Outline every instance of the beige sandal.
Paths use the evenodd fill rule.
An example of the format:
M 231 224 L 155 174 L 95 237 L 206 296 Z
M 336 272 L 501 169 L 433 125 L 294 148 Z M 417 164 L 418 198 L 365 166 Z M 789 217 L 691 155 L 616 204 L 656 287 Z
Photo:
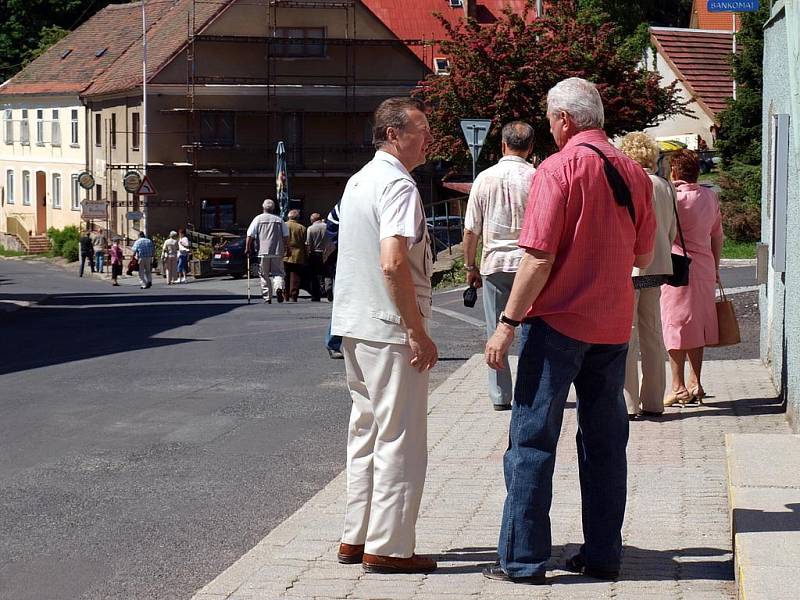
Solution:
M 682 405 L 686 405 L 690 401 L 692 397 L 690 393 L 685 390 L 674 391 L 664 398 L 664 406 L 670 406 L 674 404 L 679 403 Z

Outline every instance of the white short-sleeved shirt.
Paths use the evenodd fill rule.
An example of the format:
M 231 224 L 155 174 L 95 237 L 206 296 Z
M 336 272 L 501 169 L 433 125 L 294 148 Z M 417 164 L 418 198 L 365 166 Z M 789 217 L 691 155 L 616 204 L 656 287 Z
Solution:
M 399 179 L 389 184 L 379 202 L 380 240 L 399 235 L 406 238 L 409 249 L 424 238 L 425 218 L 416 185 L 407 179 Z
M 534 167 L 523 158 L 513 155 L 508 155 L 500 159 L 497 164 L 481 172 L 476 178 L 470 193 L 464 223 L 465 228 L 482 237 L 483 248 L 480 266 L 480 274 L 487 275 L 498 272 L 516 272 L 524 251 L 518 247 L 518 241 L 524 217 L 529 192 L 535 171 Z

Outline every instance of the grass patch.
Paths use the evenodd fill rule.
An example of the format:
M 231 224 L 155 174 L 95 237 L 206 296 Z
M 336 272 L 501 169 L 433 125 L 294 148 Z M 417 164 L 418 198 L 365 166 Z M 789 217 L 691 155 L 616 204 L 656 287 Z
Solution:
M 2 245 L 0 245 L 0 256 L 7 257 L 14 257 L 25 256 L 26 254 L 25 252 L 21 252 L 7 249 Z
M 698 183 L 703 184 L 714 184 L 719 185 L 719 172 L 717 171 L 701 174 L 698 177 Z
M 722 250 L 722 258 L 733 259 L 754 259 L 756 256 L 756 242 L 743 242 L 725 238 Z

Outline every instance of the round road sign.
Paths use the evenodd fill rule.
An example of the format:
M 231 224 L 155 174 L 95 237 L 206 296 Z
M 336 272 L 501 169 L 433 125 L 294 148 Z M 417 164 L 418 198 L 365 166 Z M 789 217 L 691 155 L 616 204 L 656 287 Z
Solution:
M 95 180 L 91 172 L 87 171 L 83 171 L 78 177 L 78 182 L 81 187 L 86 190 L 91 190 L 95 185 Z
M 132 171 L 127 171 L 123 177 L 123 185 L 125 190 L 130 193 L 134 194 L 138 191 L 140 187 L 142 182 L 142 178 L 140 174 L 136 171 L 130 170 Z

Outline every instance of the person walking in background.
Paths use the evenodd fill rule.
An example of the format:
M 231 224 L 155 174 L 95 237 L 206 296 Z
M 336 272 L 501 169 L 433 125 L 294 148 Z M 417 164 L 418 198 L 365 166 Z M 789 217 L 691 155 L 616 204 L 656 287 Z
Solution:
M 483 171 L 476 177 L 469 195 L 464 226 L 464 252 L 468 285 L 483 289 L 483 301 L 486 323 L 487 339 L 495 332 L 500 314 L 505 308 L 519 263 L 525 252 L 517 246 L 528 196 L 535 169 L 527 160 L 533 145 L 533 128 L 527 123 L 515 121 L 503 126 L 501 147 L 503 156 L 497 164 Z M 488 369 L 489 396 L 495 410 L 510 410 L 513 390 L 510 370 L 507 361 L 503 370 Z M 476 252 L 479 237 L 483 242 L 480 271 L 476 265 Z
M 567 560 L 566 569 L 593 577 L 612 580 L 618 576 L 622 555 L 622 529 L 627 495 L 627 445 L 629 426 L 623 394 L 626 355 L 633 311 L 632 266 L 645 267 L 651 262 L 655 224 L 652 206 L 652 184 L 640 166 L 612 146 L 604 130 L 604 108 L 596 85 L 580 78 L 569 78 L 555 85 L 547 95 L 547 115 L 558 150 L 536 169 L 518 245 L 525 250 L 505 309 L 495 332 L 486 345 L 486 362 L 492 369 L 502 369 L 517 326 L 526 321 L 513 404 L 508 448 L 503 459 L 507 491 L 498 546 L 499 564 L 483 569 L 484 577 L 518 583 L 545 584 L 545 571 L 552 552 L 549 514 L 555 458 L 567 397 L 574 382 L 578 423 L 577 442 L 584 542 L 579 552 Z
M 178 259 L 177 263 L 178 283 L 186 283 L 186 279 L 188 271 L 188 264 L 191 253 L 191 243 L 186 234 L 184 229 L 178 229 Z
M 119 286 L 118 277 L 122 275 L 123 265 L 123 252 L 119 243 L 121 238 L 115 237 L 112 242 L 110 250 L 112 286 Z
M 425 480 L 427 461 L 427 416 L 429 371 L 439 359 L 436 346 L 427 333 L 427 321 L 431 315 L 431 284 L 432 262 L 423 206 L 411 170 L 425 163 L 427 149 L 432 139 L 422 103 L 410 98 L 389 98 L 381 103 L 374 114 L 373 142 L 377 150 L 373 159 L 348 180 L 340 205 L 339 256 L 333 311 L 333 334 L 342 336 L 347 383 L 352 401 L 347 447 L 347 488 L 344 529 L 337 559 L 343 563 L 362 563 L 366 572 L 389 573 L 429 573 L 437 567 L 435 560 L 415 554 L 417 520 Z
M 288 212 L 288 222 L 289 236 L 286 257 L 284 260 L 285 266 L 285 270 L 289 279 L 289 287 L 288 298 L 293 302 L 298 302 L 300 286 L 307 262 L 307 257 L 306 242 L 307 238 L 306 227 L 299 223 L 298 220 L 300 214 L 298 210 L 293 209 Z
M 102 229 L 94 235 L 92 241 L 96 272 L 100 273 L 104 273 L 105 257 L 107 250 L 107 239 Z
M 653 185 L 653 203 L 656 225 L 653 260 L 649 266 L 644 268 L 634 267 L 632 275 L 635 287 L 633 325 L 627 356 L 624 393 L 629 417 L 633 421 L 639 416 L 657 416 L 664 412 L 663 400 L 666 388 L 666 353 L 662 335 L 660 302 L 661 286 L 672 273 L 671 248 L 677 232 L 674 204 L 675 190 L 669 182 L 655 174 L 660 149 L 654 139 L 645 133 L 635 132 L 627 135 L 621 141 L 620 150 L 643 167 Z M 641 351 L 641 384 L 639 377 L 638 357 Z
M 179 242 L 177 238 L 177 232 L 173 230 L 169 232 L 169 236 L 164 242 L 162 248 L 161 257 L 167 284 L 170 285 L 176 282 L 178 278 L 177 268 L 179 249 Z
M 137 260 L 139 265 L 139 277 L 141 285 L 141 289 L 149 289 L 152 285 L 152 265 L 155 254 L 155 248 L 153 242 L 146 236 L 144 232 L 140 232 L 138 238 L 132 248 L 133 253 Z
M 333 292 L 338 251 L 339 214 L 338 215 L 339 205 L 338 202 L 330 212 L 326 220 L 326 237 L 327 239 L 326 250 L 324 257 L 326 277 L 325 281 L 327 298 L 331 303 L 334 299 Z M 331 327 L 333 323 L 329 323 L 329 327 L 326 334 L 325 343 L 326 348 L 331 359 L 343 359 L 345 355 L 341 352 L 342 336 L 332 335 Z
M 284 299 L 284 258 L 288 241 L 289 227 L 276 213 L 275 201 L 267 198 L 262 204 L 263 213 L 255 217 L 248 228 L 245 246 L 245 256 L 250 256 L 254 241 L 258 239 L 258 253 L 260 264 L 260 278 L 263 298 L 265 303 L 271 304 L 274 286 L 276 299 L 280 304 Z
M 666 285 L 662 286 L 661 313 L 664 342 L 669 355 L 672 377 L 671 392 L 663 402 L 667 406 L 677 403 L 685 404 L 694 400 L 701 402 L 705 395 L 701 380 L 704 346 L 718 343 L 718 327 L 715 303 L 716 284 L 720 281 L 719 268 L 723 238 L 719 201 L 714 191 L 698 184 L 699 162 L 697 154 L 689 150 L 680 150 L 672 156 L 670 166 L 671 177 L 677 191 L 677 212 L 687 251 L 691 259 L 688 286 L 676 287 Z M 679 240 L 675 240 L 671 252 L 682 254 Z M 689 378 L 685 380 L 685 361 L 688 356 L 690 367 Z
M 311 297 L 312 301 L 319 302 L 321 298 L 324 274 L 324 257 L 328 243 L 326 232 L 326 224 L 322 219 L 320 214 L 315 212 L 310 215 L 310 225 L 306 230 L 309 272 L 311 289 Z
M 80 254 L 79 277 L 83 277 L 86 262 L 88 261 L 92 274 L 95 272 L 94 255 L 93 245 L 90 232 L 87 225 L 87 228 L 79 240 Z

